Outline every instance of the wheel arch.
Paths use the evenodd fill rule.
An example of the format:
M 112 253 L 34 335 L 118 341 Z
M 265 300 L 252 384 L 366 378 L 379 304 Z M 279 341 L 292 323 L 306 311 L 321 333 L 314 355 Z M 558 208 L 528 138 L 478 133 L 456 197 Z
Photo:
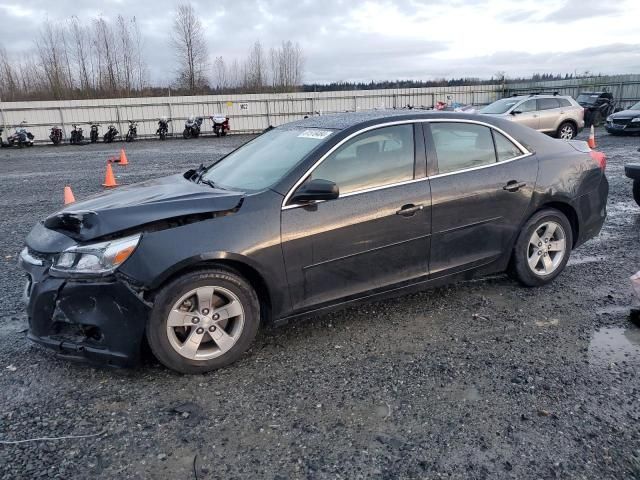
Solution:
M 156 293 L 166 285 L 184 274 L 209 268 L 222 268 L 238 274 L 245 278 L 250 284 L 257 294 L 260 304 L 261 318 L 261 322 L 269 322 L 272 318 L 272 308 L 273 302 L 272 293 L 262 273 L 248 260 L 242 256 L 226 254 L 214 254 L 210 255 L 205 255 L 185 260 L 161 275 L 157 282 L 154 283 L 145 296 L 151 301 Z
M 540 205 L 529 215 L 525 221 L 525 223 L 534 215 L 540 211 L 551 208 L 559 211 L 566 216 L 571 226 L 572 232 L 572 249 L 576 245 L 579 235 L 579 220 L 578 215 L 574 207 L 568 203 L 560 201 L 551 201 Z

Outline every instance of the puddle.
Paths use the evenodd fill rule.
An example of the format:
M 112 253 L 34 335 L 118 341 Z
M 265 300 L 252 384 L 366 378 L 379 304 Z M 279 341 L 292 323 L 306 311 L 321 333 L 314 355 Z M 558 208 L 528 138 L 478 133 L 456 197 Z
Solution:
M 636 328 L 628 329 L 615 327 L 617 328 L 603 328 L 596 332 L 590 342 L 588 353 L 590 363 L 595 365 L 604 366 L 608 366 L 613 363 L 625 363 L 640 362 L 640 329 Z

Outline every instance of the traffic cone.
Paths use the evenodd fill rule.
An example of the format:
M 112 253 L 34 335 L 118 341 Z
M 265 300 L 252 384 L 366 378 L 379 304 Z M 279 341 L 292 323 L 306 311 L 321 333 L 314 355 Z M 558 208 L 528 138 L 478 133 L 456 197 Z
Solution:
M 75 198 L 71 188 L 70 186 L 65 186 L 64 189 L 64 203 L 65 205 L 70 204 L 75 202 Z
M 128 160 L 124 149 L 125 148 L 121 149 L 119 160 L 119 164 L 124 166 L 128 165 Z
M 105 180 L 103 184 L 102 185 L 107 188 L 114 187 L 118 185 L 116 182 L 113 172 L 112 168 L 111 163 L 107 163 L 105 178 Z
M 591 125 L 590 134 L 589 138 L 588 139 L 588 146 L 592 149 L 596 148 L 595 134 L 595 130 L 593 125 Z

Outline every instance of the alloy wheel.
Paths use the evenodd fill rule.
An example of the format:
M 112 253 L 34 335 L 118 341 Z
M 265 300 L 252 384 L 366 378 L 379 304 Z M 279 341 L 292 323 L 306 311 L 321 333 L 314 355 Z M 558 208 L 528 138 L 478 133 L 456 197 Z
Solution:
M 561 128 L 560 133 L 560 138 L 566 140 L 571 140 L 574 136 L 574 130 L 572 126 L 570 125 L 566 125 Z
M 190 291 L 181 297 L 172 307 L 166 320 L 166 330 L 169 342 L 176 352 L 189 360 L 208 360 L 222 356 L 233 347 L 242 333 L 245 321 L 245 315 L 243 305 L 237 296 L 226 288 L 210 286 L 203 286 Z
M 541 224 L 533 233 L 529 242 L 527 255 L 529 268 L 537 275 L 542 276 L 546 276 L 552 274 L 562 262 L 566 253 L 567 248 L 566 243 L 566 235 L 562 226 L 558 223 L 554 221 L 548 221 Z

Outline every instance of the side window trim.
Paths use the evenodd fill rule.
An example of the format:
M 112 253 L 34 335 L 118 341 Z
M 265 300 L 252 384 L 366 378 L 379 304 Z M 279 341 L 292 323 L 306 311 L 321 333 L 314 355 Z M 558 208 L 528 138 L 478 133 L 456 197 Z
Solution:
M 530 156 L 534 154 L 516 140 L 511 137 L 508 133 L 492 125 L 481 122 L 450 119 L 445 120 L 427 120 L 423 122 L 423 126 L 428 156 L 429 168 L 427 177 L 429 180 L 441 177 L 454 175 L 486 168 L 491 168 Z M 488 164 L 450 172 L 442 173 L 438 173 L 437 160 L 437 155 L 430 127 L 432 123 L 468 123 L 485 126 L 490 129 L 493 143 L 496 162 Z M 495 140 L 494 131 L 500 133 L 520 150 L 521 155 L 502 161 L 499 160 Z
M 386 123 L 364 128 L 353 133 L 347 137 L 341 140 L 332 147 L 315 162 L 299 179 L 289 190 L 285 196 L 282 203 L 281 209 L 284 210 L 303 207 L 303 205 L 288 203 L 293 194 L 319 165 L 336 150 L 345 143 L 359 134 L 382 127 L 404 124 L 422 124 L 424 138 L 426 146 L 428 167 L 427 176 L 396 184 L 387 185 L 380 188 L 381 189 L 393 187 L 399 185 L 425 181 L 442 176 L 452 175 L 477 169 L 492 167 L 499 164 L 503 164 L 535 154 L 511 136 L 510 134 L 491 124 L 476 120 L 454 119 L 441 120 L 429 118 L 427 119 L 417 119 L 394 121 L 392 120 Z M 430 124 L 442 122 L 453 122 L 461 123 L 468 123 L 485 126 L 502 134 L 522 151 L 522 155 L 505 161 L 464 170 L 442 174 L 438 174 L 431 170 L 437 161 L 433 140 L 430 131 Z M 366 191 L 354 192 L 346 195 L 354 195 L 360 193 L 366 193 Z

